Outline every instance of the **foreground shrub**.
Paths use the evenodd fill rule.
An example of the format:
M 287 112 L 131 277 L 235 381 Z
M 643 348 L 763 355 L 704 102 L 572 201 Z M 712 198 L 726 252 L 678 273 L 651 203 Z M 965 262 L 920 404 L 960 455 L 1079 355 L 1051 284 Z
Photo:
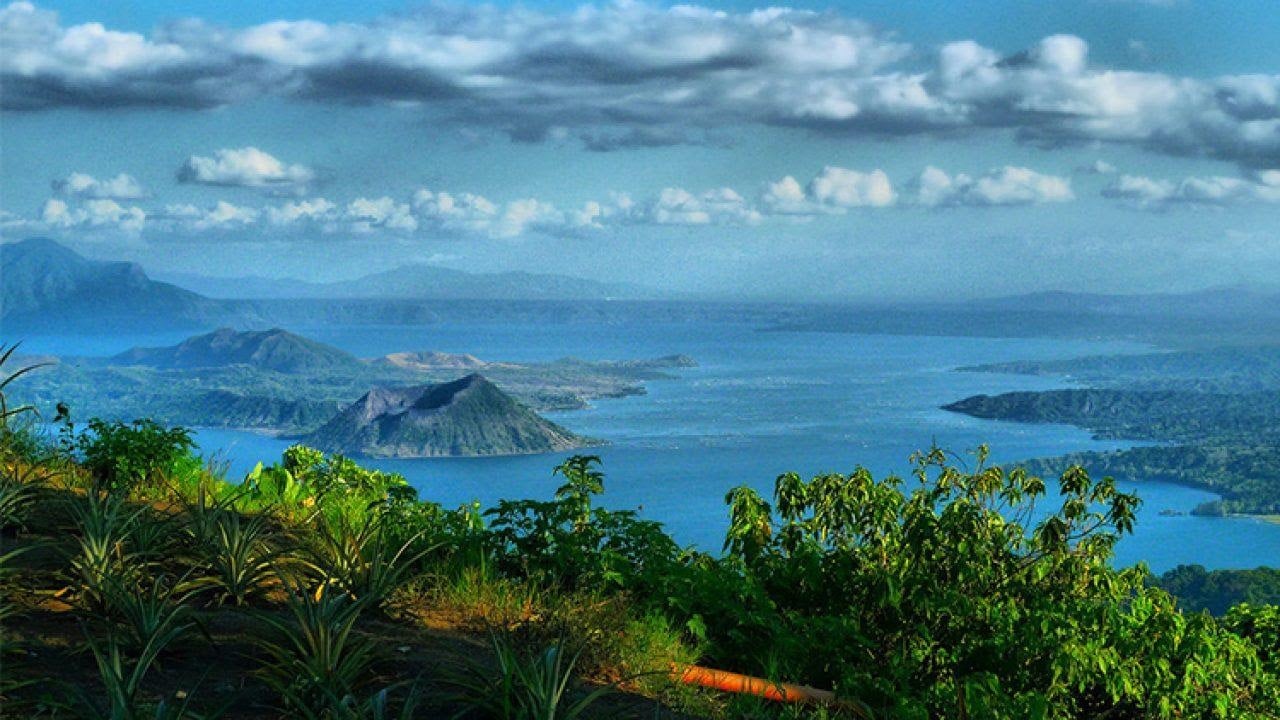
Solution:
M 109 491 L 131 492 L 135 487 L 159 484 L 160 476 L 171 470 L 177 461 L 190 456 L 195 447 L 190 430 L 179 427 L 167 428 L 149 419 L 139 420 L 129 423 L 94 418 L 87 423 L 87 431 L 74 436 L 73 447 L 83 465 L 91 474 L 100 487 Z
M 539 579 L 560 589 L 571 591 L 585 587 L 646 594 L 657 591 L 657 582 L 677 564 L 679 548 L 658 522 L 641 520 L 633 511 L 614 511 L 592 506 L 592 498 L 603 492 L 603 474 L 594 469 L 600 462 L 596 456 L 573 456 L 554 470 L 566 477 L 566 483 L 558 489 L 554 501 L 500 501 L 496 507 L 484 513 L 490 520 L 490 542 L 502 572 Z
M 731 522 L 724 561 L 702 560 L 702 571 L 674 575 L 667 606 L 706 639 L 715 662 L 829 686 L 880 713 L 894 717 L 1072 718 L 1111 715 L 1138 717 L 1270 717 L 1276 710 L 1276 678 L 1263 670 L 1254 647 L 1204 616 L 1183 616 L 1167 593 L 1145 586 L 1145 568 L 1115 570 L 1109 565 L 1115 543 L 1132 529 L 1137 497 L 1119 492 L 1110 478 L 1095 482 L 1079 467 L 1062 474 L 1055 499 L 1040 478 L 985 465 L 986 451 L 979 449 L 976 470 L 962 470 L 938 449 L 916 458 L 914 490 L 894 476 L 877 481 L 865 470 L 804 480 L 791 473 L 778 478 L 772 505 L 746 487 L 730 492 Z

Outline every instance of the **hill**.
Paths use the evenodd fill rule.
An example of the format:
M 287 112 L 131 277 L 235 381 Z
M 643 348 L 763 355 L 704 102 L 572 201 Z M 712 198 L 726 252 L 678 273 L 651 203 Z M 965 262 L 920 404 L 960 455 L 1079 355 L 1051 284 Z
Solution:
M 1141 354 L 1092 356 L 1042 361 L 1021 361 L 987 364 L 957 368 L 962 371 L 1069 377 L 1076 381 L 1098 387 L 1159 390 L 1164 389 L 1209 392 L 1239 393 L 1280 390 L 1280 345 L 1218 347 L 1200 350 Z
M 643 288 L 621 283 L 606 283 L 567 275 L 523 272 L 479 273 L 424 264 L 411 264 L 363 276 L 352 280 L 329 283 L 318 283 L 294 279 L 255 277 L 211 277 L 188 274 L 173 274 L 168 276 L 176 283 L 213 297 L 268 299 L 295 298 L 329 298 L 333 299 L 372 298 L 382 299 L 403 298 L 421 299 L 568 300 L 633 299 L 651 297 L 653 293 Z
M 261 331 L 239 331 L 229 328 L 221 328 L 210 333 L 192 337 L 174 346 L 150 348 L 134 348 L 105 360 L 108 365 L 140 365 L 162 369 L 187 369 L 224 367 L 232 365 L 246 365 L 260 369 L 290 373 L 344 370 L 351 371 L 363 367 L 358 359 L 344 351 L 289 332 L 279 328 Z
M 204 324 L 228 311 L 222 304 L 171 284 L 151 280 L 137 263 L 90 260 L 47 238 L 34 238 L 0 245 L 0 267 L 4 273 L 0 287 L 0 319 L 7 332 L 58 328 L 103 330 L 136 327 L 186 327 Z
M 565 450 L 595 444 L 541 417 L 499 389 L 479 374 L 472 374 L 453 382 L 405 388 L 375 388 L 303 440 L 321 449 L 342 453 L 384 457 L 417 457 L 525 454 Z

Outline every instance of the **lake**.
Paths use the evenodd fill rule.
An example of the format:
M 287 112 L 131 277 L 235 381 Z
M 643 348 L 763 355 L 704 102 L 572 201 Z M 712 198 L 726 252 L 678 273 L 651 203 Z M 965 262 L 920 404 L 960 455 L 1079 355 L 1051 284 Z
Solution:
M 746 483 L 768 494 L 778 473 L 848 472 L 860 464 L 879 474 L 909 472 L 909 455 L 935 444 L 972 461 L 971 450 L 981 442 L 991 446 L 993 460 L 1001 462 L 1083 450 L 1128 447 L 1134 443 L 1094 440 L 1087 431 L 1068 426 L 1019 424 L 977 419 L 941 411 L 938 406 L 974 394 L 1064 387 L 1067 383 L 1053 378 L 956 372 L 955 367 L 983 363 L 1148 351 L 1149 347 L 1128 343 L 1054 339 L 945 337 L 762 331 L 752 323 L 705 322 L 637 322 L 516 324 L 498 322 L 417 326 L 293 327 L 289 329 L 366 357 L 407 349 L 470 353 L 487 360 L 540 361 L 571 355 L 588 359 L 626 359 L 685 353 L 697 359 L 700 367 L 676 371 L 677 379 L 651 382 L 646 396 L 599 401 L 589 410 L 548 414 L 574 432 L 608 440 L 611 445 L 598 449 L 606 476 L 605 505 L 639 510 L 644 517 L 662 521 L 679 542 L 718 551 L 728 520 L 723 498 L 728 489 Z M 1135 534 L 1119 544 L 1117 563 L 1145 562 L 1157 573 L 1184 562 L 1224 568 L 1274 564 L 1280 551 L 1280 525 L 1249 519 L 1160 515 L 1163 510 L 1186 512 L 1213 494 L 1156 481 L 1122 483 L 1145 499 Z M 548 498 L 559 483 L 550 471 L 566 454 L 512 457 L 366 461 L 368 465 L 401 473 L 427 498 L 451 507 L 477 500 L 487 507 L 500 498 Z M 236 476 L 258 463 L 276 460 L 288 442 L 249 432 L 203 429 L 197 435 L 204 451 L 217 454 Z M 171 344 L 183 335 L 28 339 L 26 351 L 107 354 L 138 344 Z

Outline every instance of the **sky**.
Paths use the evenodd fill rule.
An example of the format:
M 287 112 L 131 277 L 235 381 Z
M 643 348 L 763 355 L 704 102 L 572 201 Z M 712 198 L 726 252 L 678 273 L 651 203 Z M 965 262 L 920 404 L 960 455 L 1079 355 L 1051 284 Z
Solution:
M 1122 293 L 1173 292 L 1220 286 L 1276 287 L 1280 272 L 1280 11 L 1271 0 L 1045 0 L 805 2 L 792 5 L 527 2 L 486 4 L 373 2 L 73 2 L 0 5 L 0 240 L 52 236 L 90 257 L 136 259 L 152 272 L 339 280 L 419 261 L 475 271 L 554 272 L 637 284 L 678 295 L 805 300 L 956 298 L 1057 290 Z

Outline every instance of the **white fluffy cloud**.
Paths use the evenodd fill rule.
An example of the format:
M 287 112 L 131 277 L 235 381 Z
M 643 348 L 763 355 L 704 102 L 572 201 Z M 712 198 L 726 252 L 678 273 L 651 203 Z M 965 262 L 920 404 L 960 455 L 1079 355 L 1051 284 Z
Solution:
M 213 156 L 190 156 L 180 167 L 177 174 L 178 182 L 220 186 L 263 187 L 285 187 L 305 185 L 315 177 L 313 171 L 305 165 L 284 163 L 268 153 L 253 147 L 218 149 Z
M 930 166 L 921 173 L 916 182 L 918 203 L 927 206 L 967 205 L 988 206 L 1022 205 L 1069 201 L 1074 199 L 1069 179 L 1045 174 L 1023 167 L 1007 166 L 992 170 L 978 177 L 960 173 L 953 176 L 940 169 Z
M 154 211 L 120 204 L 113 199 L 87 197 L 94 189 L 115 184 L 67 179 L 61 196 L 48 199 L 38 219 L 8 221 L 4 227 L 31 229 L 87 229 L 136 233 L 144 230 L 170 234 L 251 231 L 296 237 L 386 234 L 400 236 L 514 238 L 530 234 L 577 235 L 612 228 L 643 226 L 746 226 L 780 218 L 810 219 L 898 205 L 899 195 L 885 171 L 826 166 L 804 185 L 791 175 L 766 185 L 754 201 L 727 185 L 697 192 L 673 185 L 644 198 L 617 192 L 566 209 L 540 198 L 520 198 L 501 202 L 473 193 L 420 188 L 403 200 L 387 195 L 336 202 L 318 196 L 253 207 L 221 200 L 207 206 L 174 202 Z M 954 175 L 929 166 L 917 180 L 916 204 L 998 206 L 1073 200 L 1068 180 L 1018 167 L 999 168 L 981 176 Z M 1280 172 L 1259 173 L 1255 185 L 1280 193 Z M 1197 191 L 1206 196 L 1221 191 L 1188 183 L 1186 193 Z M 1133 183 L 1128 175 L 1116 182 Z M 1171 185 L 1161 198 L 1173 194 Z
M 349 222 L 352 230 L 358 232 L 370 232 L 379 228 L 397 231 L 412 232 L 418 228 L 418 221 L 412 213 L 408 204 L 399 202 L 387 196 L 376 198 L 357 198 L 348 204 L 345 211 L 345 217 Z
M 1140 207 L 1158 209 L 1180 204 L 1207 205 L 1226 205 L 1240 203 L 1280 203 L 1280 171 L 1263 171 L 1250 178 L 1216 176 L 1188 177 L 1177 182 L 1143 176 L 1123 175 L 1102 191 L 1104 196 L 1125 201 Z
M 170 231 L 181 230 L 198 232 L 211 231 L 223 231 L 243 229 L 255 225 L 263 215 L 262 211 L 256 208 L 235 205 L 219 199 L 212 207 L 203 208 L 190 204 L 171 204 L 166 206 L 162 212 L 157 214 L 155 224 L 161 226 Z
M 660 225 L 698 225 L 753 224 L 760 222 L 762 217 L 760 212 L 749 205 L 745 198 L 732 188 L 722 187 L 695 194 L 683 188 L 669 187 L 663 189 L 650 201 L 629 206 L 625 212 L 619 213 L 624 222 Z
M 498 128 L 521 140 L 538 140 L 566 127 L 597 149 L 693 141 L 729 124 L 762 123 L 841 133 L 908 134 L 955 128 L 1011 128 L 1024 138 L 1047 144 L 1089 141 L 1131 143 L 1172 154 L 1209 156 L 1256 168 L 1280 168 L 1280 74 L 1263 74 L 1200 78 L 1110 69 L 1091 64 L 1086 42 L 1071 35 L 1052 35 L 1013 55 L 964 40 L 933 48 L 913 48 L 894 35 L 838 14 L 779 9 L 733 12 L 688 5 L 666 7 L 628 2 L 556 12 L 488 6 L 439 6 L 362 23 L 277 21 L 241 29 L 222 28 L 197 20 L 176 21 L 146 36 L 89 24 L 64 26 L 55 14 L 22 1 L 0 10 L 0 80 L 6 88 L 0 106 L 26 111 L 67 105 L 93 109 L 123 106 L 212 107 L 273 94 L 322 102 L 401 102 L 434 110 L 439 121 Z
M 896 199 L 896 194 L 886 174 L 879 169 L 866 173 L 828 165 L 810 183 L 809 188 L 810 194 L 816 202 L 840 208 L 848 208 L 868 206 L 881 207 L 893 204 Z
M 333 203 L 323 198 L 312 198 L 266 208 L 266 216 L 270 223 L 277 226 L 287 226 L 297 223 L 308 222 L 325 224 L 330 223 L 338 219 L 338 207 Z
M 62 179 L 56 180 L 52 183 L 54 192 L 61 196 L 70 197 L 125 200 L 143 199 L 147 195 L 144 189 L 132 176 L 122 173 L 112 178 L 100 180 L 88 174 L 75 172 Z
M 132 234 L 143 230 L 148 214 L 142 209 L 134 206 L 123 206 L 111 199 L 89 199 L 78 205 L 70 205 L 62 199 L 50 198 L 43 206 L 40 219 L 48 227 L 64 229 L 113 229 Z
M 890 179 L 882 170 L 862 171 L 827 165 L 804 187 L 793 176 L 786 176 L 779 181 L 768 184 L 759 199 L 766 214 L 797 216 L 845 212 L 854 208 L 891 206 L 897 202 L 898 196 Z

